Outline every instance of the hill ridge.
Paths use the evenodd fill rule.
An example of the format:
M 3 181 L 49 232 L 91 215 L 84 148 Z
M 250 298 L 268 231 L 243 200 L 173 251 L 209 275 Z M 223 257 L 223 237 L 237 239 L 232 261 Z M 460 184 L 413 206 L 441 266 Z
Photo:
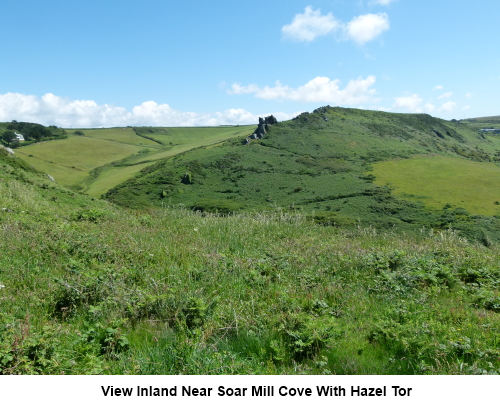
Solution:
M 136 208 L 169 204 L 182 204 L 195 210 L 225 213 L 236 211 L 272 210 L 278 207 L 285 210 L 301 210 L 315 220 L 340 226 L 355 226 L 360 223 L 385 229 L 394 228 L 414 232 L 423 227 L 439 229 L 451 225 L 476 238 L 499 239 L 497 218 L 485 220 L 473 219 L 474 209 L 463 218 L 444 219 L 450 212 L 426 208 L 424 200 L 396 196 L 390 185 L 377 183 L 373 170 L 375 163 L 397 158 L 408 159 L 416 155 L 430 155 L 445 156 L 494 164 L 500 160 L 500 143 L 498 138 L 487 136 L 458 122 L 447 121 L 424 114 L 400 114 L 326 106 L 309 113 L 303 113 L 291 120 L 270 125 L 262 138 L 249 140 L 234 138 L 210 149 L 202 147 L 156 163 L 146 168 L 135 177 L 107 192 L 104 197 L 121 205 Z M 488 222 L 487 229 L 475 223 L 479 221 Z M 455 209 L 465 208 L 458 203 L 450 205 Z M 181 180 L 187 174 L 190 180 L 187 184 Z M 475 224 L 467 229 L 467 222 Z

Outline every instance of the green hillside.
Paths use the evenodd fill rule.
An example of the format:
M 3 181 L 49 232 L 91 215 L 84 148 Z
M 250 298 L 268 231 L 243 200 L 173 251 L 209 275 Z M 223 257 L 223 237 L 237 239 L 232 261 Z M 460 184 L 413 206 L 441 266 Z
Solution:
M 181 153 L 189 149 L 218 143 L 232 137 L 250 134 L 255 126 L 226 126 L 228 127 L 184 128 L 139 127 L 66 130 L 65 139 L 36 143 L 20 147 L 17 154 L 34 167 L 53 176 L 58 183 L 82 191 L 97 197 L 131 177 L 141 169 L 148 166 L 161 159 Z M 11 124 L 4 124 L 5 128 Z
M 500 252 L 497 244 L 487 247 L 469 242 L 452 231 L 435 232 L 425 231 L 416 236 L 361 227 L 351 230 L 316 225 L 298 213 L 272 212 L 243 213 L 225 217 L 178 208 L 163 208 L 131 212 L 58 185 L 20 159 L 0 148 L 0 355 L 0 374 L 453 374 L 498 374 L 500 370 L 498 335 L 500 328 L 500 298 L 498 290 Z
M 500 132 L 500 116 L 487 116 L 489 117 L 468 118 L 470 119 L 461 120 L 461 122 L 466 124 L 471 127 L 479 130 L 484 129 L 496 129 L 497 136 Z
M 444 229 L 450 227 L 461 230 L 467 237 L 488 241 L 500 240 L 499 219 L 490 216 L 497 213 L 495 201 L 500 200 L 500 187 L 486 187 L 475 189 L 475 204 L 464 202 L 465 195 L 471 192 L 464 182 L 456 186 L 457 194 L 449 198 L 443 189 L 435 188 L 435 192 L 442 195 L 426 205 L 427 199 L 404 198 L 404 193 L 422 195 L 415 188 L 407 187 L 402 193 L 394 192 L 391 178 L 384 178 L 377 163 L 397 159 L 393 166 L 393 172 L 405 171 L 403 162 L 415 155 L 455 158 L 462 162 L 483 162 L 475 167 L 474 176 L 487 178 L 490 185 L 500 184 L 496 163 L 500 158 L 500 138 L 485 135 L 459 122 L 449 122 L 423 114 L 396 114 L 350 109 L 323 107 L 310 114 L 305 113 L 293 120 L 270 126 L 269 133 L 262 139 L 245 144 L 243 136 L 210 148 L 201 147 L 162 161 L 143 169 L 138 175 L 109 191 L 106 198 L 121 205 L 135 208 L 181 204 L 199 211 L 226 213 L 237 211 L 256 211 L 280 209 L 295 211 L 300 210 L 317 221 L 342 226 L 372 225 L 380 229 L 397 229 L 416 232 L 423 228 Z M 432 171 L 428 170 L 428 177 L 422 181 L 433 183 Z M 474 183 L 474 177 L 470 177 L 468 185 Z M 412 181 L 410 173 L 404 181 Z
M 414 201 L 419 201 L 432 208 L 439 209 L 448 204 L 457 207 L 461 207 L 473 214 L 478 214 L 490 216 L 500 216 L 500 190 L 499 186 L 500 168 L 498 164 L 472 161 L 468 159 L 447 156 L 425 155 L 417 155 L 409 159 L 401 159 L 379 162 L 373 165 L 376 179 L 375 183 L 381 185 L 391 184 L 394 195 Z
M 137 146 L 124 143 L 119 143 L 101 139 L 94 139 L 87 137 L 70 135 L 67 139 L 38 143 L 17 149 L 17 154 L 30 164 L 42 171 L 52 175 L 58 183 L 66 186 L 75 185 L 84 180 L 89 174 L 92 169 L 125 157 L 138 152 L 141 148 Z

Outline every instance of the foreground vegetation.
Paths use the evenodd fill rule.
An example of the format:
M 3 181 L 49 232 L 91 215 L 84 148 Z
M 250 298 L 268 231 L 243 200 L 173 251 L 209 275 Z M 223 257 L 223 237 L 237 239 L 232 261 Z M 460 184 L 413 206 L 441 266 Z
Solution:
M 498 293 L 500 250 L 495 243 L 488 246 L 469 242 L 456 232 L 424 229 L 416 236 L 361 227 L 348 230 L 314 224 L 298 212 L 288 214 L 278 210 L 221 216 L 173 207 L 153 208 L 148 211 L 127 212 L 106 202 L 63 188 L 0 148 L 0 374 L 191 374 L 311 374 L 497 374 L 500 370 L 500 297 Z

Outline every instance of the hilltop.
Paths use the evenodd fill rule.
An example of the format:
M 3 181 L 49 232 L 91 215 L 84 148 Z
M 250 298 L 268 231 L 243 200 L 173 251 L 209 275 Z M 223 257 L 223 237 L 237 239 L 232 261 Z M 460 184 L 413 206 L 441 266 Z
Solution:
M 136 208 L 182 204 L 195 210 L 207 212 L 261 211 L 279 208 L 288 211 L 300 211 L 319 222 L 343 227 L 374 226 L 379 229 L 398 229 L 417 233 L 422 228 L 445 229 L 449 227 L 460 230 L 469 237 L 489 243 L 500 239 L 500 221 L 493 216 L 500 215 L 500 192 L 490 184 L 500 178 L 500 169 L 496 164 L 500 159 L 500 138 L 486 135 L 462 123 L 446 121 L 423 114 L 399 114 L 332 107 L 322 107 L 311 113 L 304 113 L 292 120 L 269 125 L 267 134 L 261 139 L 235 138 L 216 146 L 200 147 L 161 161 L 144 169 L 135 177 L 107 192 L 105 198 L 123 206 Z M 439 159 L 447 159 L 453 170 L 439 183 L 446 171 L 435 167 Z M 417 178 L 432 186 L 425 196 L 417 186 L 411 187 Z M 452 194 L 442 189 L 442 182 L 454 185 Z M 476 188 L 473 201 L 469 198 L 471 185 Z M 417 162 L 409 170 L 405 166 L 407 162 Z M 381 162 L 393 162 L 391 167 L 384 166 Z M 469 173 L 468 179 L 459 178 L 463 173 Z M 395 178 L 396 172 L 403 177 Z

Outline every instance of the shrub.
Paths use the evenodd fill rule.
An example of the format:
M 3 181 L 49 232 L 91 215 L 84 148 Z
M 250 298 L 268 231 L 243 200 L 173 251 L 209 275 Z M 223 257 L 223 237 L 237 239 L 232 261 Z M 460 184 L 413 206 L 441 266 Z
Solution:
M 243 204 L 239 203 L 235 201 L 228 200 L 206 199 L 201 199 L 190 207 L 195 211 L 208 212 L 212 213 L 229 214 L 235 212 L 243 208 Z
M 193 184 L 192 176 L 191 173 L 185 173 L 182 175 L 181 182 L 181 183 L 186 184 Z

